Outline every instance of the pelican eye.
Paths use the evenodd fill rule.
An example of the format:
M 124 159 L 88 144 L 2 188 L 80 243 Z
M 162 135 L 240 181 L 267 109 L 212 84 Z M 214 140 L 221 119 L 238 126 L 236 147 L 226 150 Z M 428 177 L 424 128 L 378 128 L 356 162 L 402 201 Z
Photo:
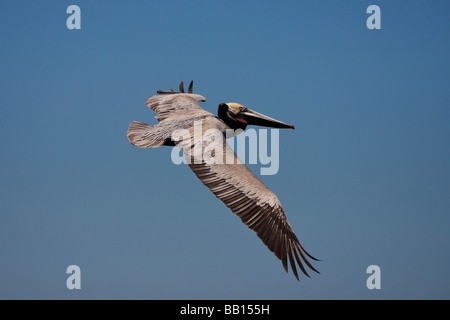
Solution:
M 239 109 L 240 112 L 245 112 L 246 110 L 246 108 L 242 106 L 240 106 Z

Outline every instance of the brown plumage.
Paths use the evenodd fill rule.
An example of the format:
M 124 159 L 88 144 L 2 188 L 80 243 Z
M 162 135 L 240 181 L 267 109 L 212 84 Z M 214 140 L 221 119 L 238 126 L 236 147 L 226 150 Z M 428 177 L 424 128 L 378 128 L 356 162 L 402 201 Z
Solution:
M 280 202 L 275 194 L 260 181 L 239 159 L 230 148 L 225 139 L 214 139 L 206 145 L 203 137 L 196 137 L 193 133 L 194 121 L 201 121 L 203 133 L 210 129 L 216 129 L 225 135 L 225 130 L 230 129 L 230 119 L 222 119 L 201 108 L 197 102 L 206 100 L 203 96 L 192 94 L 192 81 L 186 94 L 182 82 L 180 85 L 180 92 L 166 91 L 160 91 L 146 101 L 147 106 L 156 112 L 156 117 L 160 123 L 154 126 L 147 125 L 140 122 L 132 122 L 128 130 L 128 138 L 132 144 L 145 148 L 158 147 L 162 145 L 176 145 L 183 150 L 191 169 L 203 183 L 207 187 L 260 238 L 265 245 L 281 260 L 284 269 L 288 272 L 288 262 L 298 281 L 297 265 L 304 274 L 309 277 L 304 264 L 312 270 L 318 272 L 309 262 L 308 258 L 315 260 L 301 245 L 286 217 Z M 202 149 L 202 157 L 204 157 L 206 147 L 218 150 L 223 150 L 223 155 L 228 161 L 223 164 L 211 162 L 204 158 L 199 158 L 191 152 L 197 145 Z M 177 141 L 172 141 L 172 132 L 177 129 L 187 129 L 191 134 L 188 139 Z M 265 118 L 275 121 L 278 127 L 281 123 L 270 118 Z

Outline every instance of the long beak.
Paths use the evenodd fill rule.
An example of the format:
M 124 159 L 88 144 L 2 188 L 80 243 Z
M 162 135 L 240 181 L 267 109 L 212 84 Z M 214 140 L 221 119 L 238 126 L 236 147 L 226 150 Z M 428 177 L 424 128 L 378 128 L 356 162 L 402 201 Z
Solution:
M 295 126 L 288 124 L 282 122 L 264 115 L 252 110 L 247 108 L 246 112 L 239 112 L 237 116 L 237 120 L 249 125 L 253 125 L 269 127 L 274 128 L 286 128 L 295 129 Z

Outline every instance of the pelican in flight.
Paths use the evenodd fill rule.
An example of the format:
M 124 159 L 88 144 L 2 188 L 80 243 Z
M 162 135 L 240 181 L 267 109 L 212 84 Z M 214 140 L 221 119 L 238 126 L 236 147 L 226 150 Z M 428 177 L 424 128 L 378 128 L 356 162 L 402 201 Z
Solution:
M 207 101 L 203 96 L 192 93 L 192 81 L 189 86 L 188 93 L 184 92 L 183 81 L 179 87 L 179 92 L 171 91 L 159 91 L 145 102 L 147 106 L 155 112 L 159 123 L 153 126 L 133 120 L 128 129 L 127 138 L 133 145 L 143 148 L 153 148 L 163 146 L 177 146 L 182 149 L 185 157 L 195 161 L 188 161 L 189 166 L 206 187 L 249 227 L 276 256 L 280 260 L 286 272 L 288 272 L 288 260 L 294 276 L 299 280 L 297 265 L 305 275 L 309 277 L 304 264 L 312 270 L 319 273 L 309 262 L 308 258 L 318 261 L 305 250 L 300 243 L 286 217 L 282 207 L 276 195 L 257 178 L 239 159 L 227 143 L 225 137 L 229 137 L 230 129 L 239 134 L 249 125 L 254 125 L 275 128 L 287 128 L 294 129 L 295 127 L 256 112 L 237 103 L 220 103 L 218 109 L 218 117 L 200 107 L 199 102 Z M 202 133 L 210 129 L 215 129 L 223 134 L 224 139 L 215 139 L 210 142 L 214 147 L 223 149 L 224 154 L 231 155 L 233 162 L 216 163 L 200 159 L 188 152 L 200 144 L 205 152 L 204 137 L 196 138 L 194 133 L 189 138 L 179 139 L 174 138 L 173 132 L 179 129 L 183 129 L 190 133 L 194 132 L 195 123 L 202 123 Z

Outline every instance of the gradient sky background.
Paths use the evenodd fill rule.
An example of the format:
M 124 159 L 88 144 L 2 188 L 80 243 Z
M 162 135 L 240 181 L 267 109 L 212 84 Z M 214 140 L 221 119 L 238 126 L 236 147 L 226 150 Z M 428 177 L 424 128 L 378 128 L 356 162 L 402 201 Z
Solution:
M 126 1 L 0 1 L 0 151 L 0 298 L 57 299 L 450 299 L 450 25 L 448 1 Z M 205 109 L 215 113 L 219 102 L 239 102 L 260 112 L 295 125 L 297 129 L 280 131 L 280 169 L 277 175 L 260 177 L 278 196 L 304 248 L 323 261 L 313 264 L 322 272 L 297 282 L 292 273 L 286 274 L 278 260 L 247 227 L 204 186 L 186 166 L 175 166 L 170 160 L 170 148 L 145 150 L 131 146 L 126 137 L 127 125 L 134 120 L 155 124 L 154 114 L 143 102 L 159 89 L 177 88 L 180 81 L 193 80 L 195 92 L 206 96 Z M 66 8 L 73 3 L 81 6 L 81 31 L 66 29 Z M 66 289 L 66 267 L 73 264 L 81 266 L 81 290 Z M 381 290 L 366 289 L 366 268 L 373 263 L 381 267 Z M 368 30 L 366 8 L 373 3 L 381 7 L 382 30 Z

